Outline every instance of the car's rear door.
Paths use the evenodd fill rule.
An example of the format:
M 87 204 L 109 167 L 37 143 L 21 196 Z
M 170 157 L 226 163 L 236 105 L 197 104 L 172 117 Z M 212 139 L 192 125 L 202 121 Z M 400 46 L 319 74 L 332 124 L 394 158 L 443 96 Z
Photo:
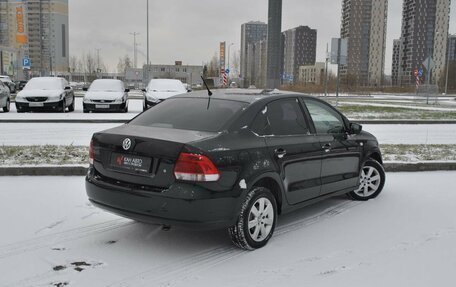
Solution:
M 359 143 L 348 136 L 346 132 L 347 128 L 343 116 L 329 104 L 319 100 L 308 98 L 303 100 L 310 115 L 318 138 L 323 151 L 323 155 L 321 175 L 322 186 L 321 195 L 328 194 L 357 186 L 359 178 L 359 173 L 361 153 L 361 148 Z
M 274 101 L 269 103 L 257 116 L 253 126 L 257 133 L 264 137 L 272 158 L 280 172 L 284 185 L 286 193 L 286 198 L 289 204 L 296 204 L 319 196 L 320 192 L 320 181 L 321 159 L 322 153 L 319 140 L 315 135 L 311 135 L 308 122 L 304 116 L 302 107 L 298 99 L 293 97 Z

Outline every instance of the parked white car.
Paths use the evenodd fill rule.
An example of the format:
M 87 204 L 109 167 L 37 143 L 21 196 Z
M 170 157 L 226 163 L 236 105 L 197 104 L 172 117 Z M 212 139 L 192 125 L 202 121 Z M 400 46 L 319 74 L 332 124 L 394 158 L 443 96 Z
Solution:
M 67 107 L 70 112 L 74 111 L 75 105 L 75 98 L 73 90 L 69 85 L 69 84 L 64 78 L 54 77 L 39 77 L 35 78 L 32 78 L 25 86 L 23 90 L 18 93 L 15 100 L 18 113 L 39 110 L 62 112 L 66 112 Z
M 147 110 L 150 107 L 154 106 L 167 99 L 173 96 L 187 93 L 187 90 L 184 85 L 180 80 L 170 79 L 152 79 L 149 83 L 146 89 L 143 90 L 144 94 L 144 99 L 143 110 Z
M 105 112 L 119 111 L 120 112 L 128 112 L 128 95 L 129 89 L 125 89 L 125 85 L 122 81 L 113 79 L 100 79 L 92 82 L 89 88 L 84 88 L 84 91 L 86 91 L 83 102 L 83 109 L 84 113 L 100 111 Z
M 8 87 L 10 91 L 10 93 L 15 93 L 16 91 L 16 85 L 11 79 L 9 76 L 0 75 L 0 81 Z
M 9 87 L 7 87 L 1 80 L 0 82 L 0 109 L 3 109 L 4 112 L 9 112 L 10 110 L 10 92 Z

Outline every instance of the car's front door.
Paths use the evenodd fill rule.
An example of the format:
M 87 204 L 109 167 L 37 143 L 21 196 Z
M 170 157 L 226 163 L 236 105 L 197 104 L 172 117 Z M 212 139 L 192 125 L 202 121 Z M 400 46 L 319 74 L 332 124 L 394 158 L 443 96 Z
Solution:
M 319 196 L 320 192 L 320 172 L 322 163 L 321 159 L 322 153 L 318 137 L 310 133 L 309 125 L 304 116 L 302 106 L 297 98 L 287 98 L 271 102 L 260 112 L 256 118 L 253 126 L 256 133 L 264 137 L 270 153 L 277 167 L 280 171 L 281 177 L 283 181 L 286 193 L 286 199 L 289 204 L 296 204 Z
M 321 195 L 328 194 L 350 188 L 355 188 L 358 184 L 361 153 L 360 144 L 347 135 L 347 128 L 344 120 L 341 114 L 328 104 L 318 100 L 310 99 L 304 99 L 305 105 L 311 117 L 324 154 L 322 162 L 321 178 L 322 184 Z

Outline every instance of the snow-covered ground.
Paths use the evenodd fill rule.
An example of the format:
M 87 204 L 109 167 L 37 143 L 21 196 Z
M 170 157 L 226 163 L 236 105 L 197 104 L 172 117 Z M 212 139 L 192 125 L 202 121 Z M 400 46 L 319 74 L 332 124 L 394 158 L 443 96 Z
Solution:
M 388 174 L 384 192 L 378 199 L 363 203 L 350 201 L 344 197 L 327 200 L 292 214 L 280 217 L 276 233 L 265 248 L 252 252 L 240 251 L 232 246 L 225 231 L 200 232 L 176 229 L 166 232 L 157 227 L 138 223 L 106 213 L 89 205 L 84 190 L 84 179 L 80 177 L 0 177 L 0 186 L 4 187 L 0 191 L 0 225 L 3 230 L 0 237 L 0 286 L 186 286 L 345 286 L 415 286 L 454 286 L 456 265 L 456 194 L 453 189 L 456 172 L 435 172 L 431 173 L 412 173 Z
M 84 145 L 88 146 L 93 133 L 120 125 L 121 124 L 65 123 L 0 123 L 0 145 L 43 145 L 47 144 L 56 145 Z M 456 125 L 448 124 L 440 125 L 364 125 L 363 129 L 372 133 L 376 136 L 381 144 L 456 144 Z

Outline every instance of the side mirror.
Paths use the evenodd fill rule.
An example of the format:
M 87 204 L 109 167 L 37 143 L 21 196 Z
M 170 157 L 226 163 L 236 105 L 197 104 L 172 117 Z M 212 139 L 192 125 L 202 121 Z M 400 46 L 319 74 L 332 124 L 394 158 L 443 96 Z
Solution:
M 145 93 L 148 91 L 145 89 L 140 90 Z
M 125 93 L 129 93 L 130 91 L 130 89 L 125 89 Z
M 72 89 L 71 86 L 67 86 L 66 85 L 65 90 L 71 90 Z
M 84 86 L 83 91 L 87 92 L 89 90 L 87 89 L 89 88 L 85 87 Z
M 188 93 L 192 92 L 192 90 L 190 89 L 188 89 L 187 92 Z
M 362 131 L 362 125 L 355 123 L 350 123 L 350 134 L 354 134 L 357 135 L 361 133 Z

